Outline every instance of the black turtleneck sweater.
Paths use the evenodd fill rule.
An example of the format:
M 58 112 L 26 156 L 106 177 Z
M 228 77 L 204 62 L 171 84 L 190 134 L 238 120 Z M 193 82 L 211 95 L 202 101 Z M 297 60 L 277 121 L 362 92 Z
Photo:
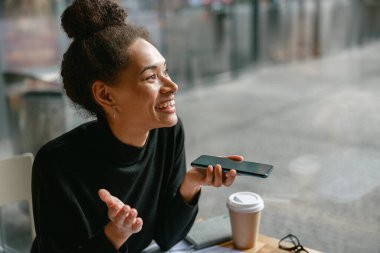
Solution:
M 184 132 L 180 119 L 175 127 L 151 130 L 146 143 L 141 149 L 121 143 L 112 133 L 106 122 L 100 121 L 93 121 L 82 125 L 47 143 L 36 155 L 33 167 L 32 184 L 33 205 L 34 217 L 37 235 L 32 247 L 31 253 L 110 253 L 117 252 L 104 234 L 104 227 L 109 222 L 106 205 L 98 196 L 98 190 L 102 188 L 107 189 L 110 193 L 137 210 L 143 221 L 143 227 L 140 232 L 132 235 L 119 250 L 119 252 L 140 252 L 154 240 L 164 250 L 168 249 L 185 236 L 193 224 L 198 208 L 196 204 L 188 205 L 182 199 L 179 193 L 179 187 L 186 172 L 186 166 L 184 144 Z

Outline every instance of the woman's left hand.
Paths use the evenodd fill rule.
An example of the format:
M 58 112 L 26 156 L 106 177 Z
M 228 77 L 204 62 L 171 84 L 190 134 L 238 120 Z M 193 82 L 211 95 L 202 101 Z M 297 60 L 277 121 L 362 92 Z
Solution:
M 188 170 L 184 179 L 181 185 L 180 192 L 185 202 L 190 203 L 193 198 L 199 191 L 202 186 L 208 186 L 221 187 L 222 185 L 226 186 L 230 186 L 234 182 L 236 175 L 236 170 L 231 170 L 227 172 L 223 172 L 221 166 L 217 164 L 213 166 L 209 165 L 207 169 L 196 168 L 192 168 Z M 241 156 L 237 155 L 233 155 L 224 157 L 236 161 L 242 161 L 245 159 Z

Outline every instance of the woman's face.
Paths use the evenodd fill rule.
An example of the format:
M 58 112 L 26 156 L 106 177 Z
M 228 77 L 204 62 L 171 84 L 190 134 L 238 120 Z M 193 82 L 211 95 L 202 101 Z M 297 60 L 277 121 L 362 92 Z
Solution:
M 120 117 L 119 120 L 130 127 L 134 127 L 146 131 L 156 128 L 174 126 L 177 122 L 177 118 L 174 98 L 177 91 L 178 87 L 169 77 L 168 71 L 165 60 L 158 50 L 151 44 L 143 39 L 137 39 L 128 49 L 130 56 L 130 62 L 127 68 L 121 72 L 116 86 L 112 87 L 113 93 L 115 99 L 116 111 L 115 117 Z

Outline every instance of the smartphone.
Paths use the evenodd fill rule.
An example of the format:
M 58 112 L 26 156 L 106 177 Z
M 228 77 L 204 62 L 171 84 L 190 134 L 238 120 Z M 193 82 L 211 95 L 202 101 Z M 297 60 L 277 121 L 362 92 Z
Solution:
M 216 164 L 220 164 L 224 173 L 232 169 L 235 169 L 239 175 L 255 176 L 256 177 L 266 178 L 269 176 L 273 169 L 272 165 L 253 162 L 247 161 L 236 161 L 226 158 L 214 156 L 206 155 L 202 155 L 190 163 L 192 167 L 202 168 L 206 168 L 210 165 L 215 166 Z

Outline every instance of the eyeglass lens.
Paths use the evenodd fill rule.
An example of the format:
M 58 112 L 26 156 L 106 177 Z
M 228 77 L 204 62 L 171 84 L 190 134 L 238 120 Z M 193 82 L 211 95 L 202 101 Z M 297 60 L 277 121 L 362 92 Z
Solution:
M 291 234 L 290 234 L 286 236 L 279 241 L 279 248 L 290 251 L 296 253 L 300 253 L 305 252 L 303 253 L 308 253 L 308 252 L 300 243 L 299 239 L 295 236 Z

